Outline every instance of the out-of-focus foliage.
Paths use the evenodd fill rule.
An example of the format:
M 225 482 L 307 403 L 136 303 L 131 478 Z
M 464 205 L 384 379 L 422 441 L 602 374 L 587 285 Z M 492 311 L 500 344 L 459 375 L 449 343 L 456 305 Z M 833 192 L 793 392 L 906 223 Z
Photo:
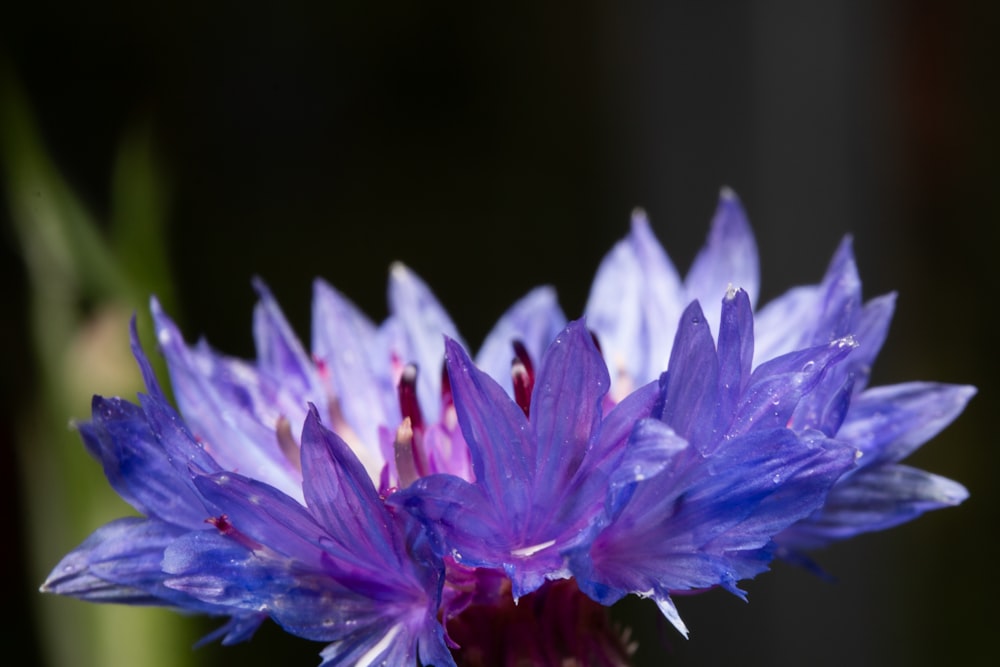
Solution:
M 18 436 L 30 569 L 28 588 L 35 588 L 62 553 L 84 539 L 90 528 L 122 514 L 122 503 L 106 483 L 98 465 L 87 456 L 74 429 L 66 427 L 69 419 L 87 420 L 91 394 L 134 396 L 142 384 L 128 350 L 127 323 L 133 312 L 140 313 L 140 326 L 147 331 L 145 300 L 151 292 L 172 302 L 164 238 L 167 196 L 153 154 L 149 132 L 141 125 L 128 131 L 118 151 L 112 183 L 110 224 L 100 224 L 68 185 L 47 153 L 27 101 L 10 72 L 0 69 L 0 162 L 11 224 L 23 261 L 29 290 L 27 327 L 33 380 L 22 384 L 34 394 L 20 397 Z M 43 659 L 52 666 L 96 667 L 175 666 L 193 663 L 192 643 L 196 638 L 187 620 L 165 611 L 90 605 L 35 595 Z

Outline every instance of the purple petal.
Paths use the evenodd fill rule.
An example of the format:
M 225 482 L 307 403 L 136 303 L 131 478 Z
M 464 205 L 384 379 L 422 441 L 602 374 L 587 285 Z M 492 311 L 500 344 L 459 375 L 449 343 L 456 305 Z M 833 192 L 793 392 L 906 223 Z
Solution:
M 185 345 L 178 329 L 154 301 L 151 306 L 158 339 L 167 362 L 177 403 L 193 433 L 222 467 L 241 472 L 280 488 L 291 494 L 301 494 L 301 487 L 298 472 L 281 451 L 275 429 L 281 416 L 300 423 L 305 414 L 306 397 L 290 397 L 274 379 L 260 373 L 250 364 L 216 354 L 204 344 L 193 350 Z
M 818 317 L 821 294 L 817 285 L 794 288 L 762 307 L 755 315 L 755 366 L 808 345 L 812 339 L 810 335 Z
M 322 280 L 314 282 L 312 333 L 312 350 L 318 361 L 327 369 L 332 392 L 349 427 L 359 435 L 363 449 L 368 450 L 368 458 L 382 460 L 377 448 L 379 425 L 398 424 L 401 419 L 393 380 L 391 376 L 389 352 L 380 345 L 376 327 L 354 305 Z
M 201 606 L 184 594 L 167 588 L 163 583 L 166 577 L 160 566 L 165 548 L 184 534 L 185 530 L 161 521 L 130 517 L 114 521 L 100 528 L 59 562 L 41 588 L 42 592 L 72 596 L 88 601 L 146 605 L 150 604 L 178 606 L 203 611 L 209 610 L 205 605 Z
M 762 364 L 754 371 L 729 429 L 729 435 L 744 433 L 755 429 L 778 428 L 786 426 L 803 396 L 811 392 L 823 378 L 829 368 L 844 359 L 857 345 L 853 338 L 844 338 L 816 347 L 787 354 Z
M 349 446 L 335 434 L 322 426 L 314 408 L 307 417 L 302 436 L 303 491 L 308 508 L 331 536 L 347 549 L 355 549 L 368 554 L 374 565 L 397 569 L 401 567 L 401 546 L 397 544 L 391 527 L 392 519 L 378 495 L 367 472 Z
M 854 258 L 851 237 L 845 237 L 836 251 L 820 287 L 821 293 L 820 313 L 818 319 L 810 328 L 814 333 L 811 345 L 820 345 L 841 337 L 855 334 L 861 307 L 861 284 Z
M 617 397 L 627 394 L 631 386 L 619 387 L 626 380 L 634 386 L 649 383 L 661 373 L 669 356 L 674 332 L 686 302 L 684 291 L 676 270 L 650 229 L 644 212 L 636 211 L 633 215 L 631 232 L 626 239 L 618 243 L 602 261 L 594 280 L 585 310 L 588 326 L 596 333 L 615 384 L 613 394 Z
M 399 322 L 405 335 L 405 348 L 397 351 L 402 363 L 415 363 L 420 371 L 417 381 L 418 399 L 428 422 L 438 421 L 439 415 L 441 386 L 440 381 L 444 350 L 442 343 L 442 335 L 461 342 L 461 339 L 455 326 L 444 309 L 424 282 L 401 263 L 397 262 L 391 267 L 388 293 L 390 312 Z
M 259 279 L 254 279 L 254 286 L 260 299 L 254 310 L 253 330 L 257 353 L 257 363 L 260 371 L 278 379 L 284 389 L 295 395 L 315 401 L 325 397 L 315 368 L 266 285 Z
M 688 298 L 708 304 L 718 303 L 732 287 L 747 291 L 751 305 L 756 301 L 759 289 L 759 263 L 757 246 L 741 203 L 733 191 L 724 187 L 720 193 L 718 204 L 706 243 L 695 259 L 686 277 L 685 282 Z M 714 312 L 709 312 L 710 329 L 717 333 L 719 323 Z
M 721 585 L 736 593 L 735 582 L 765 570 L 774 550 L 770 537 L 819 508 L 829 488 L 854 462 L 854 450 L 820 439 L 802 440 L 786 429 L 752 433 L 729 441 L 716 455 L 704 457 L 690 448 L 666 447 L 675 454 L 661 474 L 637 483 L 627 505 L 588 547 L 570 552 L 571 567 L 585 593 L 606 604 L 630 592 L 664 597 L 673 591 L 696 590 Z
M 859 343 L 859 348 L 856 353 L 852 354 L 850 362 L 851 371 L 855 377 L 854 389 L 859 392 L 867 383 L 871 368 L 886 338 L 891 321 L 894 313 L 896 294 L 890 293 L 868 301 L 863 307 L 853 333 Z
M 859 462 L 862 467 L 869 467 L 878 463 L 900 461 L 936 435 L 959 415 L 976 392 L 974 387 L 969 386 L 919 382 L 912 382 L 869 389 L 854 397 L 846 420 L 836 436 L 858 448 L 864 455 Z
M 696 300 L 690 304 L 683 314 L 671 354 L 666 379 L 666 389 L 663 408 L 660 418 L 678 434 L 700 450 L 716 441 L 715 432 L 719 425 L 719 365 L 714 342 L 699 304 Z
M 582 320 L 569 324 L 563 333 L 554 340 L 543 358 L 531 399 L 530 421 L 535 433 L 535 469 L 532 479 L 539 483 L 534 490 L 535 503 L 548 508 L 563 493 L 580 466 L 589 447 L 591 435 L 596 432 L 601 421 L 603 399 L 610 385 L 607 368 Z
M 909 521 L 930 510 L 959 505 L 968 497 L 968 491 L 960 483 L 920 470 L 899 464 L 888 464 L 859 470 L 836 485 L 819 512 L 792 527 L 778 538 L 781 544 L 796 549 L 811 549 L 826 546 L 835 541 L 852 537 L 867 532 L 887 529 Z
M 132 404 L 117 398 L 93 397 L 93 421 L 79 426 L 80 433 L 89 452 L 102 463 L 106 477 L 118 494 L 141 513 L 159 518 L 178 526 L 198 528 L 209 514 L 186 469 L 179 468 L 177 463 L 185 467 L 188 460 L 196 460 L 211 470 L 214 466 L 210 459 L 193 451 L 187 455 L 183 444 L 175 441 L 186 438 L 191 449 L 199 449 L 184 433 L 159 432 L 150 425 L 146 412 Z M 149 404 L 159 404 L 155 399 L 149 398 Z M 176 459 L 170 454 L 181 454 Z
M 748 294 L 742 290 L 728 292 L 723 301 L 718 337 L 719 377 L 719 390 L 721 402 L 720 414 L 731 414 L 748 383 L 751 373 L 754 346 L 753 329 L 753 316 Z
M 522 522 L 530 508 L 530 483 L 534 478 L 536 462 L 535 443 L 528 422 L 520 408 L 512 401 L 496 381 L 477 369 L 459 343 L 450 339 L 446 339 L 446 362 L 458 420 L 472 459 L 475 478 L 489 497 L 495 499 L 510 515 L 519 516 Z

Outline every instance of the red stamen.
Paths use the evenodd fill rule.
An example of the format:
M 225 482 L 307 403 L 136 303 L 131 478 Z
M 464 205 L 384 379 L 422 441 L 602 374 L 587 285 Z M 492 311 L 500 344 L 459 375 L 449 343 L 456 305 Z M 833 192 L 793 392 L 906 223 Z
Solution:
M 416 389 L 417 375 L 418 371 L 417 366 L 411 363 L 404 367 L 398 386 L 398 398 L 402 417 L 410 420 L 411 426 L 415 433 L 421 433 L 424 428 L 424 423 L 417 397 Z
M 521 341 L 515 339 L 513 346 L 516 357 L 512 360 L 511 371 L 515 401 L 522 410 L 525 416 L 529 416 L 530 402 L 535 379 L 533 365 L 528 352 Z
M 236 542 L 248 549 L 253 551 L 260 550 L 263 546 L 239 531 L 233 526 L 226 514 L 222 514 L 216 517 L 210 517 L 204 521 L 210 524 L 217 528 L 221 534 L 232 539 Z

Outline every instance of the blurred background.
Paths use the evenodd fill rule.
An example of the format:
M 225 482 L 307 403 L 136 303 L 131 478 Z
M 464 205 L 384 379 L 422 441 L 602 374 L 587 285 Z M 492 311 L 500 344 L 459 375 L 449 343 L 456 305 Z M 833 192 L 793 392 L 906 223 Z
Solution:
M 678 600 L 692 636 L 685 642 L 640 601 L 615 610 L 639 634 L 641 665 L 992 665 L 997 513 L 997 448 L 985 418 L 998 410 L 991 300 L 997 289 L 998 52 L 994 47 L 1000 5 L 970 2 L 838 2 L 556 3 L 513 2 L 503 9 L 474 10 L 465 3 L 173 3 L 156 7 L 102 0 L 81 4 L 45 1 L 7 5 L 0 21 L 0 164 L 3 179 L 0 246 L 5 301 L 0 439 L 7 622 L 0 626 L 4 645 L 32 666 L 317 664 L 320 645 L 286 637 L 269 625 L 248 645 L 190 648 L 213 624 L 153 610 L 108 608 L 38 595 L 36 588 L 59 558 L 103 522 L 125 513 L 67 423 L 88 417 L 91 393 L 133 395 L 139 385 L 127 349 L 127 318 L 155 291 L 181 321 L 189 340 L 202 335 L 223 351 L 250 357 L 251 276 L 267 280 L 299 333 L 308 338 L 311 280 L 322 275 L 375 318 L 383 318 L 387 266 L 401 259 L 428 281 L 474 347 L 506 306 L 538 283 L 555 285 L 568 316 L 579 315 L 600 257 L 627 231 L 630 210 L 642 205 L 678 267 L 685 270 L 704 238 L 720 185 L 731 185 L 744 200 L 761 247 L 764 300 L 796 284 L 818 281 L 840 237 L 852 233 L 867 297 L 898 289 L 897 316 L 872 380 L 879 384 L 921 379 L 976 384 L 981 392 L 958 422 L 910 459 L 910 463 L 964 482 L 971 500 L 890 532 L 863 537 L 816 555 L 835 583 L 782 564 L 749 584 L 750 605 L 720 592 Z

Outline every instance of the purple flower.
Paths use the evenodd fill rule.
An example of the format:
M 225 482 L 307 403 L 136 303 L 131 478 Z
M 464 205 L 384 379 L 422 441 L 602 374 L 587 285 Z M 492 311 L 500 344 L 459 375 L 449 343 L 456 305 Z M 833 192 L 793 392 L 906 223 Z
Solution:
M 779 543 L 791 549 L 814 548 L 868 531 L 885 529 L 916 517 L 928 510 L 956 505 L 968 497 L 965 488 L 953 481 L 898 463 L 955 419 L 975 392 L 973 387 L 920 382 L 868 389 L 869 371 L 886 337 L 894 306 L 894 293 L 864 302 L 849 239 L 840 245 L 821 284 L 795 288 L 761 308 L 754 318 L 754 369 L 795 349 L 824 344 L 851 334 L 858 348 L 831 372 L 797 408 L 788 425 L 799 433 L 814 430 L 850 444 L 861 452 L 857 467 L 836 484 L 823 508 L 779 536 Z M 612 250 L 599 267 L 586 309 L 588 321 L 600 341 L 614 378 L 616 396 L 658 376 L 670 352 L 681 311 L 693 297 L 714 304 L 732 285 L 745 290 L 753 306 L 759 282 L 756 244 L 741 205 L 733 192 L 723 188 L 707 242 L 683 281 L 652 233 L 643 213 L 634 214 L 631 233 Z M 719 323 L 711 309 L 706 314 L 709 329 L 718 336 Z
M 94 398 L 93 421 L 79 427 L 88 450 L 99 460 L 116 491 L 146 517 L 121 519 L 101 528 L 57 565 L 42 590 L 93 601 L 164 605 L 181 610 L 229 616 L 229 622 L 216 634 L 227 644 L 248 638 L 265 618 L 271 618 L 291 634 L 330 643 L 323 652 L 324 664 L 415 664 L 418 657 L 427 664 L 454 665 L 436 616 L 445 566 L 431 553 L 415 522 L 388 512 L 358 458 L 344 441 L 321 424 L 317 410 L 309 408 L 301 435 L 299 500 L 266 483 L 223 468 L 194 437 L 163 397 L 136 337 L 133 324 L 133 348 L 150 390 L 136 406 L 120 399 Z
M 296 636 L 327 642 L 323 665 L 372 664 L 484 665 L 503 660 L 569 660 L 608 667 L 625 664 L 634 647 L 598 612 L 628 594 L 650 597 L 681 632 L 687 634 L 671 596 L 720 586 L 742 597 L 738 582 L 765 571 L 775 556 L 897 523 L 966 497 L 961 485 L 897 463 L 958 416 L 972 389 L 921 383 L 866 389 L 869 370 L 889 328 L 892 296 L 863 303 L 849 243 L 842 245 L 821 285 L 793 290 L 753 315 L 758 270 L 755 243 L 735 195 L 725 190 L 706 246 L 682 282 L 641 215 L 599 268 L 585 318 L 567 323 L 550 288 L 533 290 L 502 316 L 473 361 L 447 314 L 425 285 L 401 264 L 390 271 L 388 320 L 377 326 L 328 284 L 315 282 L 311 352 L 307 353 L 262 282 L 253 320 L 257 359 L 249 362 L 219 354 L 203 342 L 190 347 L 154 299 L 152 308 L 159 345 L 167 360 L 179 411 L 168 405 L 133 330 L 133 350 L 149 390 L 138 403 L 95 397 L 92 421 L 78 428 L 116 491 L 143 515 L 102 526 L 56 566 L 42 590 L 94 601 L 160 605 L 228 618 L 215 636 L 227 643 L 245 640 L 268 618 Z M 525 622 L 547 633 L 527 640 Z
M 776 548 L 772 537 L 820 507 L 834 482 L 855 464 L 856 450 L 814 431 L 795 432 L 785 426 L 799 404 L 819 386 L 826 374 L 846 358 L 856 345 L 850 337 L 783 355 L 752 370 L 753 324 L 747 293 L 730 290 L 723 301 L 716 346 L 697 300 L 683 312 L 666 373 L 660 379 L 659 400 L 650 417 L 635 424 L 628 453 L 612 477 L 605 512 L 596 525 L 597 536 L 572 551 L 571 568 L 582 590 L 599 602 L 611 604 L 630 592 L 652 598 L 668 619 L 686 636 L 687 632 L 669 594 L 721 586 L 743 597 L 735 583 L 766 570 Z

